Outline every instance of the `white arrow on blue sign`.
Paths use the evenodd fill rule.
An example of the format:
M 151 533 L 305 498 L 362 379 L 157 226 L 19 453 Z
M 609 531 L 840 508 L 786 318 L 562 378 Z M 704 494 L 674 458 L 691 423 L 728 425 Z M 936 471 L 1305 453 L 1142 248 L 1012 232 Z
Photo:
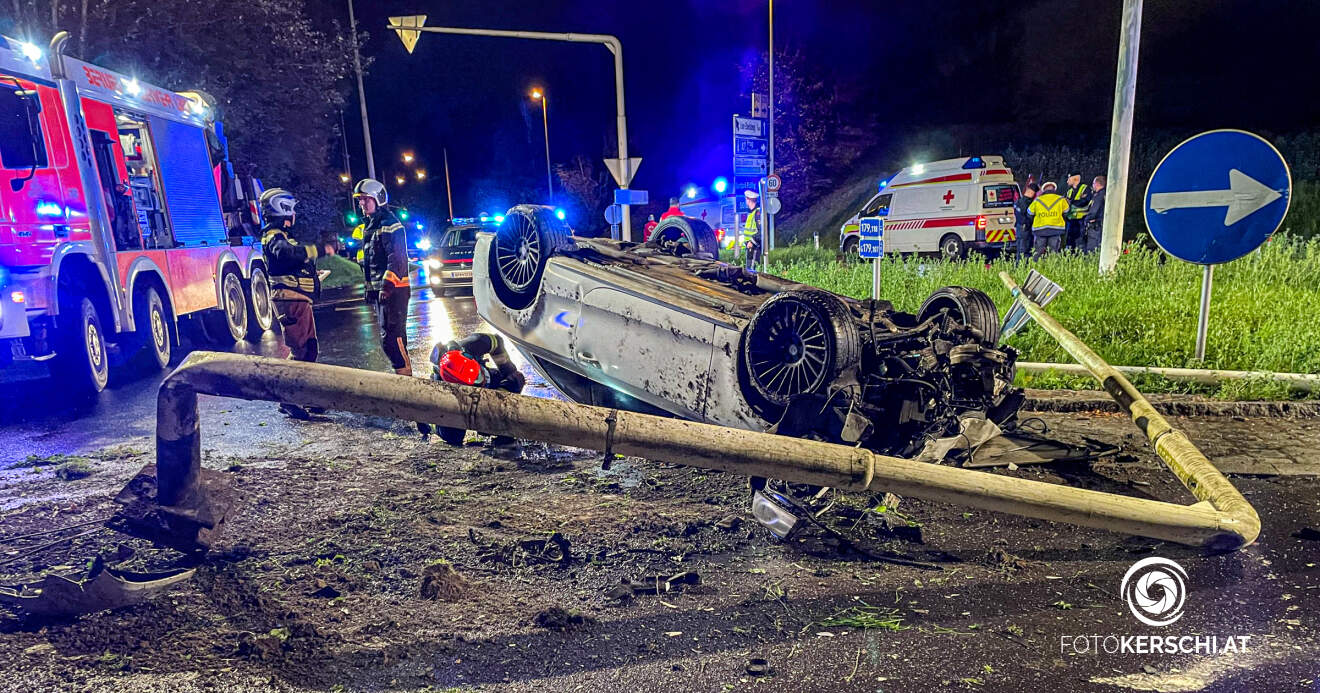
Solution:
M 1165 156 L 1153 173 L 1146 192 L 1145 220 L 1154 240 L 1169 254 L 1188 262 L 1206 265 L 1225 263 L 1243 256 L 1260 246 L 1281 225 L 1290 204 L 1291 177 L 1287 164 L 1280 153 L 1267 141 L 1254 134 L 1237 130 L 1216 130 L 1197 135 L 1181 143 Z
M 858 251 L 860 257 L 870 259 L 880 258 L 883 254 L 883 220 L 878 217 L 859 219 L 859 240 Z

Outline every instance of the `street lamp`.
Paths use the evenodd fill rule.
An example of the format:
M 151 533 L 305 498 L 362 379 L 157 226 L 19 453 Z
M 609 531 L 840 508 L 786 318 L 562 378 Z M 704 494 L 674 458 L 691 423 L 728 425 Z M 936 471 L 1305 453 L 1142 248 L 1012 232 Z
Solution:
M 346 184 L 350 182 L 351 178 L 349 174 L 345 173 L 341 173 L 339 176 L 340 181 Z
M 530 94 L 532 99 L 539 101 L 542 107 L 547 171 L 547 185 L 549 198 L 553 198 L 553 191 L 551 165 L 548 132 L 548 124 L 547 103 L 548 99 L 542 89 L 538 88 L 534 88 Z
M 406 182 L 406 178 L 402 175 L 396 175 L 396 182 L 400 187 Z
M 420 181 L 425 180 L 426 176 L 426 172 L 423 170 L 416 170 L 416 178 Z
M 401 156 L 404 162 L 410 164 L 414 161 L 414 155 L 411 153 L 405 153 Z

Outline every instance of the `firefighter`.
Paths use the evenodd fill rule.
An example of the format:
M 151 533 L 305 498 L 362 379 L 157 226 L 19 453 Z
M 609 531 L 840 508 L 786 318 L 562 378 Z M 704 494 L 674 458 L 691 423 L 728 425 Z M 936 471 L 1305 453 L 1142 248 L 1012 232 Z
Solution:
M 505 390 L 517 394 L 521 392 L 526 383 L 525 377 L 510 360 L 500 338 L 493 334 L 477 333 L 460 340 L 436 345 L 431 353 L 432 379 L 457 384 Z M 442 439 L 453 445 L 461 445 L 466 435 L 466 430 L 440 426 L 437 431 Z M 515 442 L 514 438 L 507 436 L 495 436 L 491 445 L 505 445 Z
M 1040 256 L 1060 250 L 1067 226 L 1066 217 L 1069 207 L 1068 200 L 1057 193 L 1057 184 L 1051 180 L 1041 186 L 1040 193 L 1028 207 L 1028 215 L 1032 217 L 1033 255 Z
M 760 255 L 760 225 L 758 205 L 759 201 L 759 194 L 756 190 L 748 189 L 744 193 L 748 209 L 743 231 L 743 238 L 746 251 L 746 262 L 745 266 L 749 269 L 755 269 Z
M 1072 173 L 1067 179 L 1068 188 L 1065 195 L 1069 203 L 1069 209 L 1066 215 L 1066 236 L 1065 247 L 1078 248 L 1082 247 L 1082 221 L 1088 213 L 1092 200 L 1092 191 L 1090 186 L 1081 184 L 1082 177 L 1080 173 Z
M 282 329 L 285 344 L 290 350 L 290 359 L 315 363 L 318 353 L 318 342 L 312 306 L 319 289 L 319 277 L 314 261 L 323 251 L 327 256 L 335 253 L 332 245 L 297 244 L 291 237 L 297 200 L 290 192 L 281 188 L 273 188 L 263 192 L 259 199 L 264 219 L 261 242 L 272 290 L 271 295 Z M 292 418 L 307 420 L 310 414 L 323 413 L 323 409 L 316 407 L 304 408 L 291 403 L 281 403 L 278 410 Z

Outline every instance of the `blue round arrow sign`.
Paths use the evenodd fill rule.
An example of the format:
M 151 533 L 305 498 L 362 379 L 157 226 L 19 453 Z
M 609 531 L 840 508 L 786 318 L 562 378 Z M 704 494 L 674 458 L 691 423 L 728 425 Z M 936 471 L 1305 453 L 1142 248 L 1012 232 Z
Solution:
M 1282 156 L 1269 142 L 1254 134 L 1237 130 L 1216 130 L 1197 135 L 1181 143 L 1166 155 L 1152 174 L 1145 196 L 1145 220 L 1153 238 L 1164 251 L 1180 259 L 1197 264 L 1221 264 L 1241 257 L 1260 246 L 1282 223 L 1290 203 L 1291 178 L 1288 167 Z

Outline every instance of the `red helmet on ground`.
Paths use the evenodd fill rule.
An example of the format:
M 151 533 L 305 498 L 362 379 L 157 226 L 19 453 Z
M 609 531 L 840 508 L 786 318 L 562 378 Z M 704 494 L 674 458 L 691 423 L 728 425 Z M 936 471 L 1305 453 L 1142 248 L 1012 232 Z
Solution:
M 438 365 L 441 379 L 446 382 L 469 385 L 475 385 L 481 380 L 482 368 L 478 362 L 457 350 L 452 350 L 445 353 L 441 358 Z

